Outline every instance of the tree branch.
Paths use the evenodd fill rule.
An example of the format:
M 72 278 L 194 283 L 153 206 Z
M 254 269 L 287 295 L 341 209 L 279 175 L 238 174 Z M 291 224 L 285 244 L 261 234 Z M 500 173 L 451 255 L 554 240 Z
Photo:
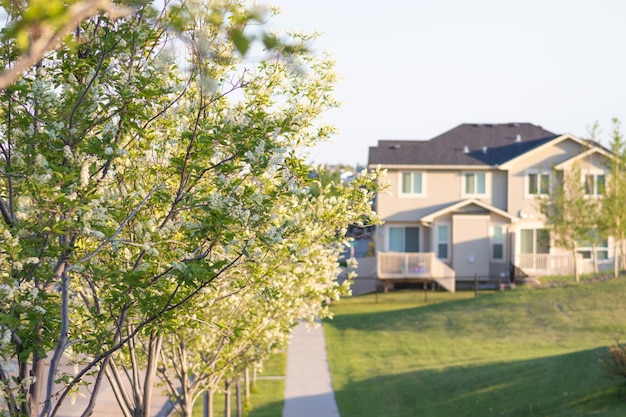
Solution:
M 36 27 L 37 37 L 33 39 L 27 52 L 10 68 L 0 74 L 0 90 L 4 90 L 17 80 L 24 72 L 43 59 L 45 55 L 59 46 L 63 39 L 67 37 L 81 22 L 96 15 L 100 12 L 106 13 L 110 18 L 115 19 L 129 15 L 133 11 L 129 7 L 113 6 L 109 0 L 84 0 L 76 3 L 69 7 L 67 22 L 58 28 L 50 24 L 40 23 Z

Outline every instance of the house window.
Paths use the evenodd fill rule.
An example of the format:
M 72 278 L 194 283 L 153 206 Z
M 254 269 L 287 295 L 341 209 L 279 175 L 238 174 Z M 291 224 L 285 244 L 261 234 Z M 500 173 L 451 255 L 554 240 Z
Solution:
M 549 174 L 535 173 L 529 173 L 527 176 L 527 191 L 528 195 L 545 195 L 549 194 L 549 190 L 550 178 Z
M 603 195 L 605 190 L 606 178 L 604 174 L 584 174 L 584 181 L 585 195 L 592 196 L 599 196 Z
M 464 195 L 468 196 L 477 195 L 487 195 L 487 188 L 486 173 L 482 172 L 468 172 L 463 175 L 464 181 L 463 187 L 464 191 Z
M 449 225 L 437 225 L 437 257 L 440 259 L 445 260 L 449 259 Z
M 388 246 L 390 251 L 401 252 L 419 252 L 419 227 L 395 227 L 389 227 L 389 244 Z
M 406 195 L 423 195 L 423 172 L 401 172 L 401 194 Z
M 532 254 L 549 253 L 549 231 L 546 229 L 521 229 L 520 238 L 520 253 L 525 254 Z
M 504 231 L 502 226 L 494 226 L 493 230 L 492 239 L 492 260 L 496 261 L 500 261 L 504 260 Z
M 601 261 L 610 259 L 609 258 L 608 240 L 597 238 L 595 245 L 595 251 L 597 260 Z M 594 245 L 592 241 L 578 241 L 577 244 L 577 252 L 581 254 L 584 259 L 593 259 L 594 249 Z

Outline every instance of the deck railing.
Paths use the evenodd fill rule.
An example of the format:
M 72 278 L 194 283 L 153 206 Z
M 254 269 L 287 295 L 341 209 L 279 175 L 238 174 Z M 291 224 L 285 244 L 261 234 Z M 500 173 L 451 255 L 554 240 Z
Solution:
M 453 269 L 437 258 L 435 253 L 413 253 L 391 252 L 378 252 L 377 257 L 377 274 L 379 279 L 418 279 L 433 280 L 449 291 L 454 292 L 455 288 L 455 273 Z
M 578 262 L 578 271 L 582 274 L 594 273 L 594 265 L 592 260 L 583 258 L 581 254 L 577 254 L 576 258 L 571 254 L 517 254 L 515 265 L 529 275 L 570 275 L 574 274 L 574 262 Z M 602 261 L 598 265 L 599 272 L 613 270 L 613 258 Z

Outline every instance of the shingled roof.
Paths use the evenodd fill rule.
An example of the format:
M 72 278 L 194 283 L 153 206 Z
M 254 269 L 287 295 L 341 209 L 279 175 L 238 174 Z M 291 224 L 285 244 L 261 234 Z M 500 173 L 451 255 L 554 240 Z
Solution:
M 520 155 L 557 137 L 557 135 L 538 126 L 528 123 L 508 123 L 506 124 L 462 124 L 428 141 L 418 140 L 380 140 L 377 146 L 369 148 L 369 165 L 481 165 L 492 166 L 502 164 Z

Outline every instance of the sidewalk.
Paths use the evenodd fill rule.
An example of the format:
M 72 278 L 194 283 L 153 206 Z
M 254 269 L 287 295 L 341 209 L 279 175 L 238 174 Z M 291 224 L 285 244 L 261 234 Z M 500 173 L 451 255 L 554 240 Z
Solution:
M 338 409 L 336 404 L 329 371 L 323 329 L 321 325 L 314 329 L 308 329 L 303 322 L 294 328 L 287 352 L 287 366 L 284 401 L 283 417 L 339 417 Z

